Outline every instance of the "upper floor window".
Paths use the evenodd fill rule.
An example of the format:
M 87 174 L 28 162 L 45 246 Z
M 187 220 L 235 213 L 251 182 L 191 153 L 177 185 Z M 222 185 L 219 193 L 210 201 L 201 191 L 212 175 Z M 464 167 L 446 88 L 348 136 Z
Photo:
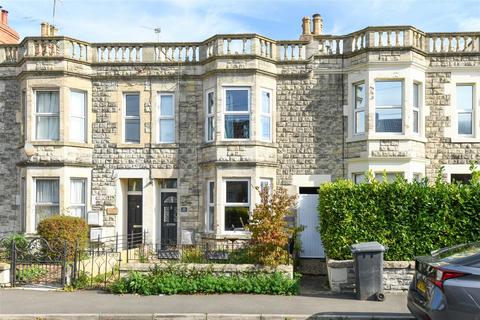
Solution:
M 414 133 L 419 133 L 420 121 L 420 105 L 421 89 L 421 85 L 418 83 L 413 83 L 413 91 L 412 112 L 412 128 Z
M 402 108 L 403 110 L 403 81 L 382 80 L 380 81 L 375 81 L 375 100 L 376 104 L 375 115 L 375 124 L 376 132 L 383 133 L 402 133 L 403 129 Z
M 206 141 L 209 142 L 214 141 L 215 127 L 214 121 L 215 117 L 215 95 L 213 91 L 211 91 L 207 93 L 206 110 Z
M 250 197 L 249 180 L 225 180 L 226 201 L 224 209 L 225 229 L 227 231 L 243 230 L 245 225 L 248 224 L 250 205 Z
M 72 178 L 70 181 L 70 215 L 77 217 L 86 218 L 86 179 L 76 178 Z
M 59 91 L 36 91 L 36 140 L 59 140 Z
M 124 129 L 125 131 L 124 136 L 124 141 L 128 143 L 140 143 L 140 101 L 138 93 L 128 93 L 124 95 L 125 110 L 124 117 Z
M 59 214 L 59 178 L 36 178 L 35 181 L 35 227 L 41 221 L 46 218 L 54 215 Z
M 86 126 L 87 115 L 86 108 L 86 93 L 79 91 L 75 91 L 71 90 L 70 93 L 70 140 L 80 142 L 86 142 Z
M 473 112 L 473 98 L 474 86 L 470 84 L 460 84 L 456 86 L 456 99 L 457 119 L 458 135 L 473 135 L 473 121 L 474 117 Z
M 354 84 L 354 133 L 357 134 L 364 133 L 365 131 L 365 83 Z
M 175 125 L 174 108 L 175 110 L 174 101 L 174 94 L 159 94 L 159 107 L 158 118 L 159 134 L 158 141 L 161 143 L 171 143 L 175 142 Z
M 229 88 L 225 90 L 225 118 L 224 122 L 225 128 L 225 139 L 250 139 L 250 90 L 247 88 Z
M 271 96 L 271 91 L 266 90 L 262 90 L 261 93 L 261 116 L 260 120 L 261 124 L 261 139 L 267 141 L 272 141 L 272 119 Z

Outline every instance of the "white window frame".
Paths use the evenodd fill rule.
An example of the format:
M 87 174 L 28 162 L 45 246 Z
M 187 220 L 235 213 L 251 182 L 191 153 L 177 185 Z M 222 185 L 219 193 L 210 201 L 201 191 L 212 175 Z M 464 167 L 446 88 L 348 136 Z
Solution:
M 404 120 L 405 98 L 405 78 L 397 79 L 383 79 L 379 78 L 374 80 L 375 86 L 375 104 L 374 109 L 375 107 L 374 120 L 374 132 L 377 134 L 400 135 L 404 134 L 405 118 Z M 402 101 L 401 106 L 383 106 L 377 105 L 377 82 L 399 82 L 402 84 L 401 89 L 401 97 Z M 400 109 L 401 118 L 402 122 L 402 130 L 399 132 L 386 132 L 382 131 L 382 132 L 377 131 L 376 117 L 376 113 L 377 109 Z
M 422 119 L 421 109 L 422 94 L 423 90 L 422 83 L 415 81 L 414 81 L 412 85 L 412 117 L 411 121 L 412 129 L 413 134 L 418 135 L 420 135 L 421 131 L 422 123 L 421 119 Z M 415 126 L 415 113 L 417 113 L 417 117 L 418 119 L 416 128 Z M 415 101 L 415 86 L 417 89 L 417 101 Z
M 462 137 L 475 137 L 476 130 L 475 119 L 476 113 L 475 115 L 475 111 L 476 103 L 475 105 L 476 97 L 476 83 L 466 82 L 456 82 L 455 85 L 455 110 L 456 130 L 455 135 Z M 458 105 L 457 86 L 468 86 L 472 87 L 472 109 L 460 109 L 457 107 Z M 459 133 L 459 114 L 471 114 L 471 134 L 463 134 Z
M 205 218 L 206 224 L 206 228 L 205 228 L 207 232 L 214 232 L 215 230 L 215 181 L 213 180 L 209 180 L 208 179 L 206 188 L 207 192 L 206 197 L 206 213 Z M 213 217 L 210 217 L 210 209 L 213 209 Z M 209 201 L 213 192 L 213 202 Z
M 206 91 L 205 98 L 205 141 L 208 142 L 213 142 L 215 139 L 215 123 L 216 103 L 215 90 L 211 89 Z M 209 95 L 212 94 L 213 96 L 213 104 L 211 112 L 209 112 Z M 212 128 L 212 136 L 210 140 L 209 136 L 209 121 L 211 118 Z
M 273 138 L 273 127 L 272 106 L 273 90 L 264 88 L 263 87 L 260 91 L 260 124 L 259 128 L 260 138 L 261 141 L 272 142 Z M 264 138 L 263 135 L 262 118 L 266 116 L 269 120 L 269 138 Z M 269 113 L 264 113 L 263 108 L 263 93 L 268 93 L 269 95 Z
M 251 87 L 223 87 L 223 108 L 224 112 L 223 123 L 223 140 L 228 141 L 250 141 L 252 138 L 251 103 Z M 226 123 L 225 118 L 230 115 L 248 115 L 249 119 L 249 138 L 226 138 L 225 123 Z M 248 106 L 248 111 L 227 111 L 227 91 L 231 91 L 236 90 L 240 91 L 247 90 Z
M 87 207 L 88 197 L 87 199 L 88 194 L 87 189 L 88 187 L 87 178 L 77 177 L 71 177 L 69 183 L 70 181 L 70 205 L 69 209 L 78 208 L 83 208 L 83 216 L 80 217 L 87 220 Z M 83 204 L 79 203 L 72 203 L 72 182 L 75 181 L 82 181 L 84 186 L 84 200 L 85 202 Z
M 35 89 L 34 92 L 34 104 L 33 108 L 35 116 L 35 127 L 34 125 L 35 139 L 37 141 L 59 141 L 60 139 L 60 123 L 61 125 L 60 116 L 61 112 L 60 111 L 61 107 L 60 100 L 60 89 L 58 88 L 53 88 L 51 89 Z M 59 99 L 58 104 L 58 113 L 41 113 L 37 112 L 37 93 L 40 92 L 57 92 L 58 94 Z M 39 139 L 38 136 L 38 117 L 57 117 L 59 125 L 58 126 L 58 132 L 57 134 L 58 138 L 56 139 Z
M 353 133 L 355 135 L 361 135 L 366 133 L 366 102 L 367 104 L 366 98 L 365 81 L 360 81 L 362 82 L 353 83 L 353 128 L 354 126 Z M 363 90 L 363 107 L 361 108 L 357 108 L 357 92 L 356 87 L 362 85 L 363 85 L 364 89 Z M 364 130 L 362 131 L 358 131 L 357 116 L 360 113 L 363 112 L 363 126 Z
M 127 144 L 140 144 L 142 139 L 141 138 L 142 129 L 141 116 L 141 106 L 140 93 L 138 92 L 124 92 L 123 95 L 123 103 L 124 107 L 123 114 L 123 126 L 124 130 L 123 137 L 123 142 Z M 139 124 L 139 141 L 137 142 L 131 141 L 127 141 L 127 124 L 126 126 L 127 120 L 137 120 L 138 118 Z M 127 116 L 126 114 L 127 108 L 126 101 L 126 97 L 129 95 L 137 95 L 139 99 L 139 105 L 138 116 Z
M 175 94 L 170 92 L 159 92 L 157 98 L 158 96 L 157 109 L 157 127 L 158 125 L 157 134 L 157 142 L 162 144 L 175 143 L 176 139 L 176 127 L 175 114 L 176 116 L 175 107 L 176 105 Z M 161 136 L 161 120 L 172 120 L 174 124 L 173 127 L 173 140 L 171 141 L 162 141 Z M 173 112 L 172 115 L 162 115 L 161 112 L 161 103 L 162 97 L 166 97 L 164 96 L 171 96 L 172 98 L 172 108 Z
M 225 207 L 248 207 L 249 215 L 251 214 L 251 208 L 252 202 L 250 186 L 251 180 L 250 178 L 227 178 L 223 180 L 222 187 L 222 196 L 224 200 L 222 208 L 223 219 L 222 232 L 226 234 L 230 234 L 247 233 L 247 230 L 239 231 L 233 231 L 225 229 L 226 217 Z M 247 182 L 248 186 L 247 188 L 248 196 L 248 203 L 233 203 L 227 202 L 227 182 L 233 182 Z
M 60 188 L 60 177 L 34 177 L 33 180 L 33 193 L 32 195 L 34 200 L 33 211 L 33 228 L 36 232 L 38 223 L 36 213 L 37 206 L 43 206 L 47 207 L 56 206 L 58 207 L 58 214 L 60 214 L 60 201 L 61 203 L 60 197 L 61 193 Z M 58 185 L 58 203 L 51 202 L 39 203 L 37 201 L 37 181 L 40 181 L 38 180 L 43 181 L 56 181 Z
M 69 115 L 70 129 L 70 133 L 69 137 L 71 141 L 77 142 L 81 142 L 86 143 L 88 140 L 88 133 L 87 126 L 88 120 L 88 109 L 87 107 L 88 103 L 87 101 L 88 95 L 86 91 L 74 89 L 70 89 L 70 96 Z M 71 101 L 72 101 L 71 97 L 72 93 L 79 93 L 84 95 L 84 104 L 83 108 L 84 112 L 84 116 L 83 117 L 76 115 L 72 114 L 73 109 Z M 71 122 L 72 124 L 71 118 L 82 119 L 83 122 L 84 138 L 80 140 L 72 139 L 72 129 Z
M 273 179 L 271 178 L 261 178 L 259 182 L 260 191 L 264 186 L 265 186 L 269 188 L 269 190 L 271 190 L 273 183 Z

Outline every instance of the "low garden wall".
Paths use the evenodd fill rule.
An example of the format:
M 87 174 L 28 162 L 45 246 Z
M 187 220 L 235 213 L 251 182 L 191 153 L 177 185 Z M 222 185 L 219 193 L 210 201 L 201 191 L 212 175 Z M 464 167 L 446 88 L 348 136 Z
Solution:
M 393 292 L 404 291 L 408 290 L 411 281 L 415 271 L 415 263 L 412 261 L 384 261 L 383 284 L 385 291 Z M 327 268 L 330 288 L 334 292 L 353 292 L 355 288 L 355 272 L 353 260 L 333 260 L 329 259 L 327 262 Z
M 177 267 L 188 270 L 205 271 L 210 271 L 218 275 L 229 275 L 243 273 L 251 274 L 258 273 L 269 273 L 280 272 L 288 278 L 293 279 L 293 265 L 282 265 L 275 267 L 271 267 L 248 264 L 208 264 L 186 263 L 174 263 Z M 135 263 L 137 262 L 125 264 L 120 267 L 120 276 L 122 277 L 133 271 L 146 273 L 155 267 L 159 268 L 163 268 L 167 269 L 173 265 L 170 263 Z
M 0 287 L 3 287 L 10 286 L 10 265 L 11 264 L 7 263 L 0 262 Z

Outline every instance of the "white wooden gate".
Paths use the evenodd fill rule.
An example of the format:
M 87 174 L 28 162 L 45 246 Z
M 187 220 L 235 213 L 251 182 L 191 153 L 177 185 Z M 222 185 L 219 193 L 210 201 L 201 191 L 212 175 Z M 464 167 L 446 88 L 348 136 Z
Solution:
M 300 253 L 300 257 L 305 258 L 325 258 L 324 250 L 320 235 L 317 229 L 319 224 L 318 212 L 317 207 L 319 198 L 318 194 L 300 194 L 298 204 L 298 213 L 299 225 L 305 226 L 300 235 L 300 239 L 302 244 L 302 252 Z

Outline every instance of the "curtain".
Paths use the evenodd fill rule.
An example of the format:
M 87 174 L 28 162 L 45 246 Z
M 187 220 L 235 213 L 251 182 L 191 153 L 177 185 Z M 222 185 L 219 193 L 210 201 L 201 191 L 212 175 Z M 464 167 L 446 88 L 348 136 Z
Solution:
M 58 180 L 36 180 L 36 200 L 35 211 L 36 225 L 45 218 L 59 213 L 59 184 Z
M 72 91 L 70 95 L 70 140 L 75 141 L 85 142 L 85 129 L 86 127 L 85 122 L 86 118 L 85 97 L 85 93 Z
M 86 194 L 85 189 L 86 184 L 84 179 L 71 179 L 70 184 L 70 205 L 71 203 L 70 211 L 70 215 L 78 217 L 85 217 L 85 206 L 86 202 L 85 195 Z
M 58 140 L 59 136 L 59 93 L 55 91 L 46 92 L 40 91 L 36 93 L 37 105 L 37 112 L 36 137 L 37 139 Z

